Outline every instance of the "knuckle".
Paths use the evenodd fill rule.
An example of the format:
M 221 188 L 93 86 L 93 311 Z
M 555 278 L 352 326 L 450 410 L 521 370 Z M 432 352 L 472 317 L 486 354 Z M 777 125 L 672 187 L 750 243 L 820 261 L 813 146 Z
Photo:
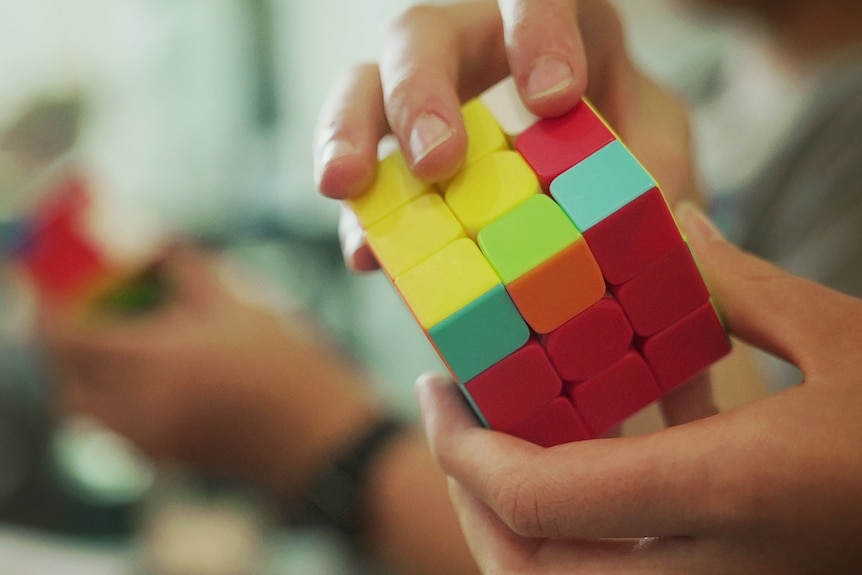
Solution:
M 430 20 L 435 20 L 441 17 L 443 10 L 438 6 L 426 4 L 414 4 L 403 11 L 390 20 L 385 29 L 385 37 L 394 37 L 410 31 Z
M 494 499 L 497 503 L 501 519 L 516 533 L 525 537 L 540 537 L 544 535 L 546 522 L 540 486 L 534 482 L 530 476 L 522 473 L 517 473 L 501 483 L 500 487 L 494 495 Z

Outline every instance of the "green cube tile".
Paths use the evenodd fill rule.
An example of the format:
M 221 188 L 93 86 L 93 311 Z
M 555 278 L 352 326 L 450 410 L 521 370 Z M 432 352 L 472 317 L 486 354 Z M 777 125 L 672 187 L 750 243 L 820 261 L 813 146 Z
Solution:
M 428 333 L 431 340 L 457 380 L 464 383 L 524 345 L 530 336 L 529 329 L 503 286 L 499 285 L 430 329 Z
M 585 232 L 594 225 L 646 192 L 657 186 L 652 178 L 621 142 L 614 141 L 560 175 L 551 183 L 550 190 L 551 194 L 563 208 L 581 232 Z
M 578 240 L 582 235 L 563 210 L 548 196 L 541 194 L 530 198 L 483 228 L 477 238 L 479 245 L 489 262 L 505 284 L 509 284 Z

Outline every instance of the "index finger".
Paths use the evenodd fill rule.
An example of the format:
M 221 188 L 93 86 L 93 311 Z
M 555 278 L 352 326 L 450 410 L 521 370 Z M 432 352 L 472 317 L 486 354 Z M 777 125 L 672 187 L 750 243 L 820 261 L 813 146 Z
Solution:
M 556 116 L 564 113 L 574 106 L 583 94 L 587 83 L 587 62 L 578 19 L 578 2 L 574 0 L 498 0 L 505 31 L 506 42 L 511 73 L 528 108 L 538 116 Z
M 411 167 L 419 178 L 430 181 L 439 181 L 451 176 L 460 164 L 466 149 L 466 135 L 460 109 L 461 102 L 475 95 L 504 76 L 507 69 L 500 16 L 494 3 L 486 1 L 442 6 L 415 6 L 405 12 L 390 25 L 382 51 L 380 67 L 387 117 Z
M 367 64 L 358 66 L 339 77 L 333 84 L 319 114 L 314 136 L 313 151 L 315 182 L 320 192 L 325 196 L 337 199 L 345 199 L 360 194 L 372 184 L 376 168 L 378 142 L 388 131 L 383 106 L 379 72 L 376 65 Z

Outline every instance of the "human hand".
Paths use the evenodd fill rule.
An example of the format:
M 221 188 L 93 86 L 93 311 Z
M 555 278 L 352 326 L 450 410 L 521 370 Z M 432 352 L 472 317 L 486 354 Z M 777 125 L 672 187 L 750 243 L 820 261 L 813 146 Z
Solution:
M 603 0 L 499 0 L 481 0 L 452 4 L 413 7 L 396 19 L 384 35 L 380 65 L 363 65 L 350 70 L 334 84 L 320 115 L 315 137 L 316 177 L 321 194 L 342 200 L 362 193 L 374 180 L 379 140 L 390 131 L 396 136 L 416 176 L 435 182 L 451 176 L 459 167 L 466 149 L 466 136 L 460 113 L 460 103 L 482 92 L 511 73 L 528 108 L 539 116 L 554 116 L 566 112 L 586 93 L 661 185 L 671 205 L 693 188 L 687 114 L 680 101 L 638 72 L 625 52 L 621 24 L 610 3 Z M 345 210 L 339 229 L 346 263 L 355 270 L 373 270 L 377 266 L 354 216 Z
M 678 216 L 730 327 L 739 338 L 800 366 L 806 377 L 803 385 L 725 413 L 641 437 L 589 441 L 542 449 L 515 438 L 477 427 L 454 386 L 433 377 L 422 380 L 418 388 L 432 451 L 450 478 L 450 492 L 474 556 L 485 573 L 641 573 L 828 574 L 862 572 L 858 541 L 862 531 L 862 423 L 862 387 L 856 364 L 862 335 L 862 302 L 790 275 L 729 245 L 694 208 L 684 207 Z
M 61 410 L 90 414 L 137 444 L 144 452 L 159 460 L 175 460 L 206 470 L 253 480 L 288 498 L 301 487 L 342 442 L 350 442 L 357 428 L 370 421 L 378 408 L 360 370 L 333 346 L 309 319 L 296 309 L 287 317 L 244 296 L 235 286 L 252 283 L 224 259 L 181 245 L 164 256 L 157 269 L 172 289 L 160 308 L 128 317 L 95 310 L 83 315 L 48 307 L 41 310 L 40 332 L 56 375 L 54 393 Z
M 550 116 L 567 111 L 586 93 L 660 183 L 671 205 L 693 188 L 687 114 L 679 101 L 637 71 L 625 52 L 620 22 L 609 2 L 602 0 L 507 0 L 479 1 L 411 8 L 395 21 L 384 36 L 380 65 L 357 66 L 336 82 L 321 112 L 315 139 L 315 160 L 319 189 L 327 196 L 343 199 L 362 193 L 374 180 L 379 140 L 390 131 L 398 138 L 415 173 L 423 179 L 442 180 L 458 168 L 465 150 L 466 140 L 459 103 L 478 94 L 509 73 L 514 77 L 525 102 L 536 114 Z M 661 400 L 667 422 L 680 423 L 715 412 L 707 379 L 702 377 Z M 338 228 L 346 263 L 355 270 L 372 270 L 378 267 L 355 216 L 345 208 Z M 428 134 L 435 128 L 442 129 L 436 136 Z

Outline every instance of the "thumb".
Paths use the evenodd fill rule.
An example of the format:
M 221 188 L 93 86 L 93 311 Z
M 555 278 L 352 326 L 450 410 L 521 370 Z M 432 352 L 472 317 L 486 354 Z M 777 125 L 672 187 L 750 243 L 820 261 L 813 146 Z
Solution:
M 850 344 L 860 341 L 858 337 L 836 339 L 835 334 L 859 334 L 862 317 L 859 301 L 810 281 L 792 275 L 767 262 L 740 250 L 727 241 L 714 225 L 699 209 L 689 202 L 681 202 L 676 209 L 677 219 L 688 240 L 716 303 L 730 331 L 741 340 L 790 362 L 807 373 L 810 369 L 846 361 L 857 352 Z

